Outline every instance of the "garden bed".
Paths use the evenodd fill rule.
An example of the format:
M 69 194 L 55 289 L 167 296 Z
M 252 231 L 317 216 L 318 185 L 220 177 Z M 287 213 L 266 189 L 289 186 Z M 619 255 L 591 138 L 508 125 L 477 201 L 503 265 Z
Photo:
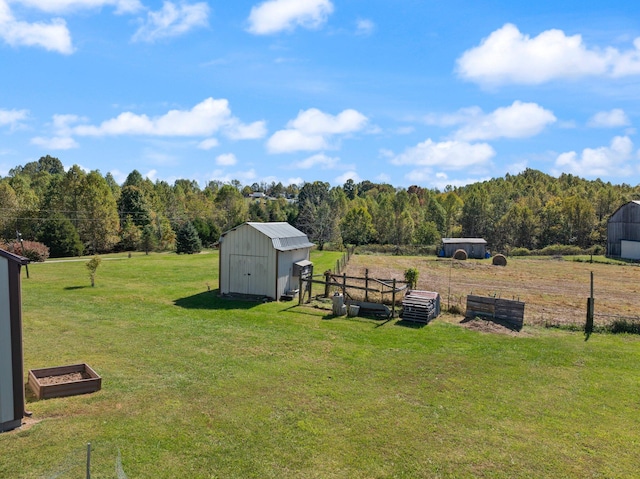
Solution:
M 57 397 L 62 397 L 90 393 L 100 390 L 101 386 L 101 378 L 91 367 L 84 363 L 72 365 L 29 370 L 28 385 L 38 399 L 47 399 Z

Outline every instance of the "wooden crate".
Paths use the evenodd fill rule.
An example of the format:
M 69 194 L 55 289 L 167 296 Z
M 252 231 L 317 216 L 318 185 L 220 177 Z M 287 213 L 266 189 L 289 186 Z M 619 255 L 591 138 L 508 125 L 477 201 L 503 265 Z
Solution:
M 57 397 L 64 397 L 95 392 L 101 389 L 101 377 L 88 365 L 83 363 L 73 365 L 36 369 L 29 370 L 28 383 L 30 388 L 38 399 L 47 399 Z M 78 374 L 82 375 L 82 379 L 60 380 L 57 382 L 50 384 L 47 378 L 59 378 L 69 375 Z
M 519 331 L 523 328 L 525 303 L 519 301 L 502 299 L 491 297 L 482 297 L 468 294 L 465 318 L 472 319 L 477 317 L 505 324 L 512 329 Z

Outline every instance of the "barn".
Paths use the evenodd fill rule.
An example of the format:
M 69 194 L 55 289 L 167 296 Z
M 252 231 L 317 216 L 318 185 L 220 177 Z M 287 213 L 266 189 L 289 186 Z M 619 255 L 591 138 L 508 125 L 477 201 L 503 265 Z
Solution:
M 464 250 L 469 258 L 481 259 L 485 258 L 487 252 L 486 248 L 487 242 L 482 238 L 442 238 L 442 246 L 441 254 L 445 257 L 453 257 L 455 252 L 460 249 Z
M 254 296 L 261 296 L 276 300 L 285 297 L 292 297 L 299 289 L 299 269 L 310 268 L 310 251 L 314 244 L 309 241 L 307 235 L 285 222 L 272 222 L 268 223 L 246 222 L 222 234 L 219 241 L 220 252 L 219 257 L 219 286 L 221 295 L 236 294 Z
M 10 430 L 20 426 L 24 415 L 24 383 L 22 336 L 21 301 L 21 288 L 20 267 L 28 263 L 28 259 L 13 254 L 0 249 L 0 432 Z
M 631 201 L 618 208 L 610 217 L 607 224 L 607 257 L 626 259 L 640 260 L 640 201 Z

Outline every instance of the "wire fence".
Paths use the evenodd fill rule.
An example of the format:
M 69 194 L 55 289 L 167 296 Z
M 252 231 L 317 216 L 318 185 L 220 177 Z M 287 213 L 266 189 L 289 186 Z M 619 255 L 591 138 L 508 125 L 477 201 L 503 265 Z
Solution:
M 111 444 L 97 443 L 89 443 L 84 447 L 73 448 L 60 463 L 40 477 L 42 479 L 75 479 L 84 478 L 88 479 L 105 478 L 128 479 L 123 466 L 121 453 L 119 448 Z

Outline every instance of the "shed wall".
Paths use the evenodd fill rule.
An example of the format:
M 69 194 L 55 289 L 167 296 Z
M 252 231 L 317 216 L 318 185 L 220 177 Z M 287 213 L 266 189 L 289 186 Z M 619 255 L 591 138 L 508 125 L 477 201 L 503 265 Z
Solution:
M 221 294 L 235 293 L 255 295 L 264 295 L 276 298 L 276 251 L 273 247 L 271 239 L 249 226 L 242 226 L 234 230 L 229 231 L 224 237 L 220 247 L 220 290 Z
M 3 425 L 14 419 L 13 414 L 14 410 L 13 389 L 13 367 L 12 354 L 11 331 L 11 323 L 9 274 L 8 261 L 4 258 L 0 257 L 0 431 L 4 430 Z
M 619 208 L 610 218 L 607 225 L 607 255 L 611 257 L 618 257 L 627 258 L 623 255 L 621 240 L 634 241 L 640 241 L 640 205 L 634 202 L 630 202 Z
M 280 298 L 286 291 L 299 289 L 299 278 L 293 274 L 293 264 L 298 261 L 310 259 L 310 250 L 307 248 L 301 249 L 278 252 L 278 263 L 277 294 L 276 299 Z
M 22 338 L 20 274 L 20 267 L 24 258 L 17 258 L 15 262 L 0 255 L 0 432 L 20 427 L 24 411 L 24 402 Z
M 453 257 L 456 250 L 461 249 L 465 250 L 469 258 L 482 259 L 485 257 L 486 249 L 486 244 L 470 243 L 450 243 L 448 244 L 444 244 L 444 253 L 446 257 Z

